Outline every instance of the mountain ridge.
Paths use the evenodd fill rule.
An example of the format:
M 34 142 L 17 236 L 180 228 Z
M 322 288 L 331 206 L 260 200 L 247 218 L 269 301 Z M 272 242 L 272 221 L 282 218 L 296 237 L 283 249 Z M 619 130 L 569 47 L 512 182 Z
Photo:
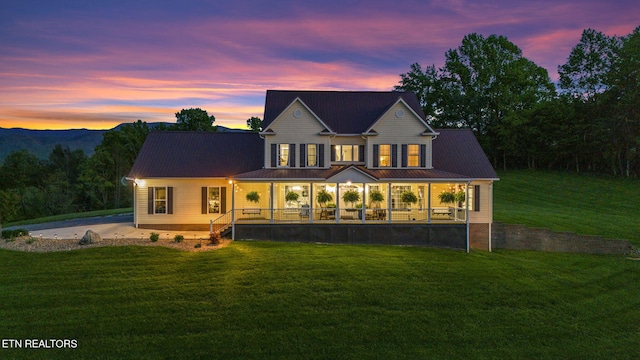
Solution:
M 0 127 L 0 164 L 12 152 L 24 149 L 29 151 L 40 159 L 47 159 L 52 149 L 58 144 L 73 150 L 82 149 L 87 156 L 93 155 L 96 146 L 102 142 L 103 134 L 107 132 L 129 124 L 130 123 L 123 123 L 111 129 L 102 129 L 98 130 L 84 129 L 42 130 L 37 130 L 22 128 L 6 128 Z M 218 126 L 219 131 L 246 131 L 239 129 L 232 129 L 222 126 Z M 162 123 L 148 123 L 147 125 L 152 128 Z M 171 123 L 164 123 L 170 126 Z

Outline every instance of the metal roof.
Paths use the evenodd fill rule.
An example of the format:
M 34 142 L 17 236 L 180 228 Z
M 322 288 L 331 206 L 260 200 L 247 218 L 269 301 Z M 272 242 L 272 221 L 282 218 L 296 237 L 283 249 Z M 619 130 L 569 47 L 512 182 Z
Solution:
M 498 179 L 497 175 L 474 134 L 470 129 L 438 129 L 439 134 L 432 142 L 432 168 L 458 174 L 462 174 L 470 178 L 477 179 Z
M 149 134 L 128 176 L 138 178 L 173 177 L 178 178 L 227 177 L 262 168 L 264 159 L 264 143 L 258 134 L 253 132 L 197 132 L 175 131 L 157 131 Z
M 317 91 L 267 90 L 265 105 L 265 111 L 263 119 L 263 128 L 267 128 L 292 102 L 298 98 L 302 101 L 334 132 L 340 134 L 360 134 L 365 131 L 387 111 L 394 104 L 401 98 L 424 122 L 425 117 L 416 95 L 412 92 L 398 92 L 394 91 L 380 92 Z

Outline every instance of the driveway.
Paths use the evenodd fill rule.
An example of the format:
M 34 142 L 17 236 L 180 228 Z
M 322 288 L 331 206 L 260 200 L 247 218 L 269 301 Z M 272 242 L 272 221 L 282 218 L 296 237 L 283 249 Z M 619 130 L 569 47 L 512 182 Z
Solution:
M 4 229 L 24 229 L 30 232 L 31 236 L 44 239 L 81 239 L 88 229 L 97 233 L 103 238 L 148 238 L 151 232 L 159 233 L 161 237 L 173 238 L 177 234 L 183 235 L 186 238 L 209 239 L 209 231 L 174 231 L 143 229 L 139 229 L 134 227 L 132 214 L 124 214 L 99 217 L 83 218 L 30 225 L 8 227 Z

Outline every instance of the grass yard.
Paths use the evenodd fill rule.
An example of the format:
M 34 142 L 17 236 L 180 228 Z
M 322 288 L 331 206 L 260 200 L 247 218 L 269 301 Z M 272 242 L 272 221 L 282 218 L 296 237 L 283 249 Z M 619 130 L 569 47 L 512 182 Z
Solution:
M 270 359 L 425 359 L 513 358 L 634 359 L 640 358 L 640 261 L 608 256 L 499 251 L 493 253 L 382 246 L 353 246 L 250 242 L 236 242 L 218 251 L 192 253 L 157 247 L 113 247 L 54 253 L 28 253 L 0 251 L 0 339 L 77 339 L 77 349 L 0 349 L 0 358 L 121 358 L 144 359 L 171 358 Z
M 501 180 L 494 184 L 494 220 L 506 223 L 517 223 L 537 227 L 544 227 L 559 231 L 570 231 L 581 234 L 598 235 L 609 238 L 620 238 L 629 240 L 637 246 L 640 245 L 640 179 L 625 179 L 567 173 L 522 170 L 516 171 L 498 172 Z

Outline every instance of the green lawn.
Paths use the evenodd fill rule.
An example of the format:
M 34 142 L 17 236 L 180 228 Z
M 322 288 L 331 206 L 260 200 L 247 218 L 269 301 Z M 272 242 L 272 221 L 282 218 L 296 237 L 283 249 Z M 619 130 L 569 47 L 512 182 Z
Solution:
M 55 350 L 0 349 L 0 358 L 134 358 L 307 359 L 314 358 L 335 359 L 516 358 L 631 359 L 640 358 L 640 262 L 616 256 L 607 256 L 501 251 L 492 253 L 386 246 L 353 246 L 250 242 L 235 242 L 221 250 L 192 254 L 164 248 L 134 247 L 95 248 L 71 252 L 35 253 L 0 251 L 0 339 L 77 339 L 78 349 Z
M 630 240 L 636 245 L 640 245 L 640 179 L 625 179 L 566 173 L 522 170 L 516 171 L 499 172 L 500 180 L 494 184 L 494 220 L 506 223 L 518 223 L 530 226 L 545 227 L 559 231 L 571 231 L 581 234 L 598 235 L 609 238 L 620 238 Z

